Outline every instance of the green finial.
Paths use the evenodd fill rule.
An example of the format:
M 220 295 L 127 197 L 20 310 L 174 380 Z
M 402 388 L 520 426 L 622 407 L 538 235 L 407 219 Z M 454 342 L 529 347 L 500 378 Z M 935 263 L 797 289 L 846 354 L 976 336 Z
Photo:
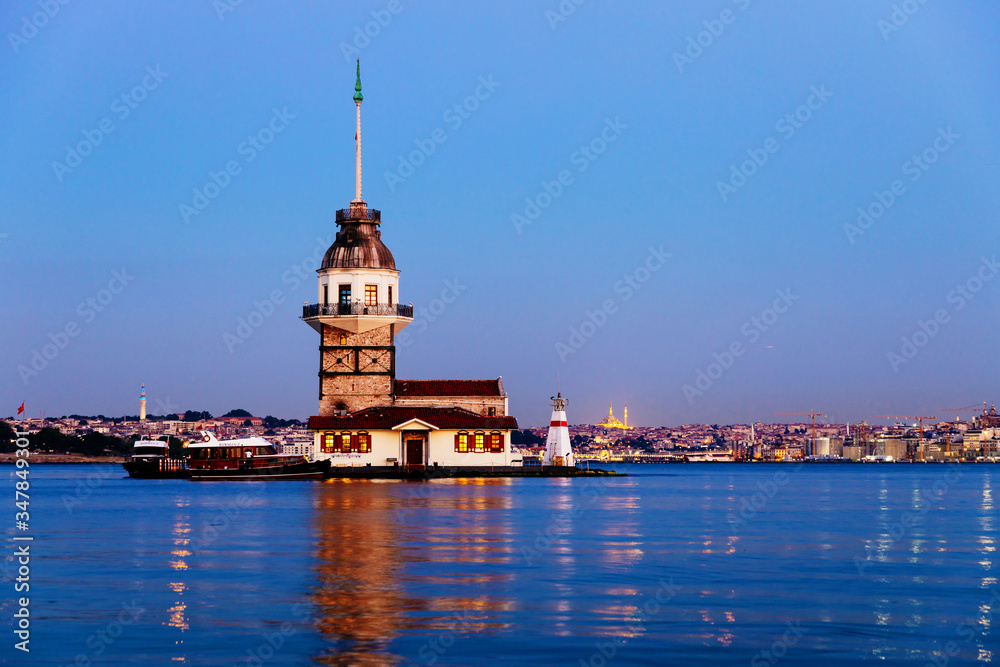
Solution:
M 360 61 L 358 58 L 357 69 L 357 77 L 356 84 L 355 88 L 356 92 L 354 96 L 354 102 L 360 102 L 363 100 L 361 79 L 360 76 Z

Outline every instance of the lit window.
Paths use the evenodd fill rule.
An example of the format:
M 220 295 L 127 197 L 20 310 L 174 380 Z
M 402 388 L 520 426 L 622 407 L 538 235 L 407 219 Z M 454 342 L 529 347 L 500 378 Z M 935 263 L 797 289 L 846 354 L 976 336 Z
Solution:
M 489 438 L 490 448 L 490 452 L 497 453 L 502 453 L 504 450 L 503 436 L 498 431 L 490 434 Z
M 341 334 L 340 337 L 340 345 L 346 345 L 347 343 L 347 338 L 346 334 Z
M 328 433 L 324 435 L 323 448 L 323 452 L 327 453 L 331 453 L 335 451 L 336 443 L 336 434 Z
M 485 437 L 486 437 L 484 433 L 475 433 L 474 436 L 474 451 L 478 453 L 479 452 L 485 452 Z
M 469 433 L 461 432 L 456 435 L 456 441 L 455 452 L 466 453 L 469 451 Z
M 365 285 L 365 306 L 372 306 L 377 305 L 378 300 L 377 297 L 377 285 Z
M 349 453 L 352 449 L 352 436 L 350 432 L 342 432 L 340 438 L 340 451 L 343 453 Z
M 497 408 L 495 407 L 489 407 L 488 410 L 488 416 L 492 416 L 490 417 L 496 416 Z
M 358 434 L 357 438 L 358 440 L 358 451 L 361 453 L 365 453 L 370 452 L 370 437 L 368 433 L 363 432 Z
M 339 284 L 339 303 L 342 305 L 350 305 L 351 301 L 351 284 Z

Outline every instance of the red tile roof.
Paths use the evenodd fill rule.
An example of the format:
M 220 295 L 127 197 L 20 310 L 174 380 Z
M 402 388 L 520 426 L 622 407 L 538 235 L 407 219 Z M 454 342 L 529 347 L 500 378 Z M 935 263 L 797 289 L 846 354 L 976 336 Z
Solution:
M 484 416 L 461 408 L 373 407 L 344 416 L 311 416 L 307 428 L 315 430 L 356 429 L 390 429 L 413 419 L 417 419 L 443 429 L 489 429 L 509 430 L 518 428 L 516 418 L 511 416 L 495 417 Z
M 500 378 L 491 380 L 396 380 L 396 395 L 402 397 L 432 397 L 455 396 L 504 396 Z

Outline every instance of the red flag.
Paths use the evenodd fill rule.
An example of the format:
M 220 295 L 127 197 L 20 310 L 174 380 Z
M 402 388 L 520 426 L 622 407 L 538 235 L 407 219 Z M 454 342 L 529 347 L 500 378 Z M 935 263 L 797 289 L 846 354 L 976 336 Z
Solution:
M 23 413 L 25 409 L 25 404 L 23 401 L 22 403 L 18 409 L 17 412 L 18 416 L 19 415 Z

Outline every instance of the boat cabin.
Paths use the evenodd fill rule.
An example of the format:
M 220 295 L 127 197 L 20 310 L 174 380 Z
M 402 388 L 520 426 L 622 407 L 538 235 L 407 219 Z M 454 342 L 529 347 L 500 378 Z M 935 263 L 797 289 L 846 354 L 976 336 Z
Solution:
M 134 443 L 131 455 L 134 458 L 161 457 L 166 457 L 168 454 L 168 443 L 157 440 L 139 440 Z
M 263 438 L 255 437 L 223 441 L 218 440 L 214 435 L 206 433 L 201 441 L 184 445 L 188 450 L 188 467 L 193 470 L 219 470 L 271 468 L 304 463 L 306 459 L 302 456 L 278 454 L 274 446 Z

